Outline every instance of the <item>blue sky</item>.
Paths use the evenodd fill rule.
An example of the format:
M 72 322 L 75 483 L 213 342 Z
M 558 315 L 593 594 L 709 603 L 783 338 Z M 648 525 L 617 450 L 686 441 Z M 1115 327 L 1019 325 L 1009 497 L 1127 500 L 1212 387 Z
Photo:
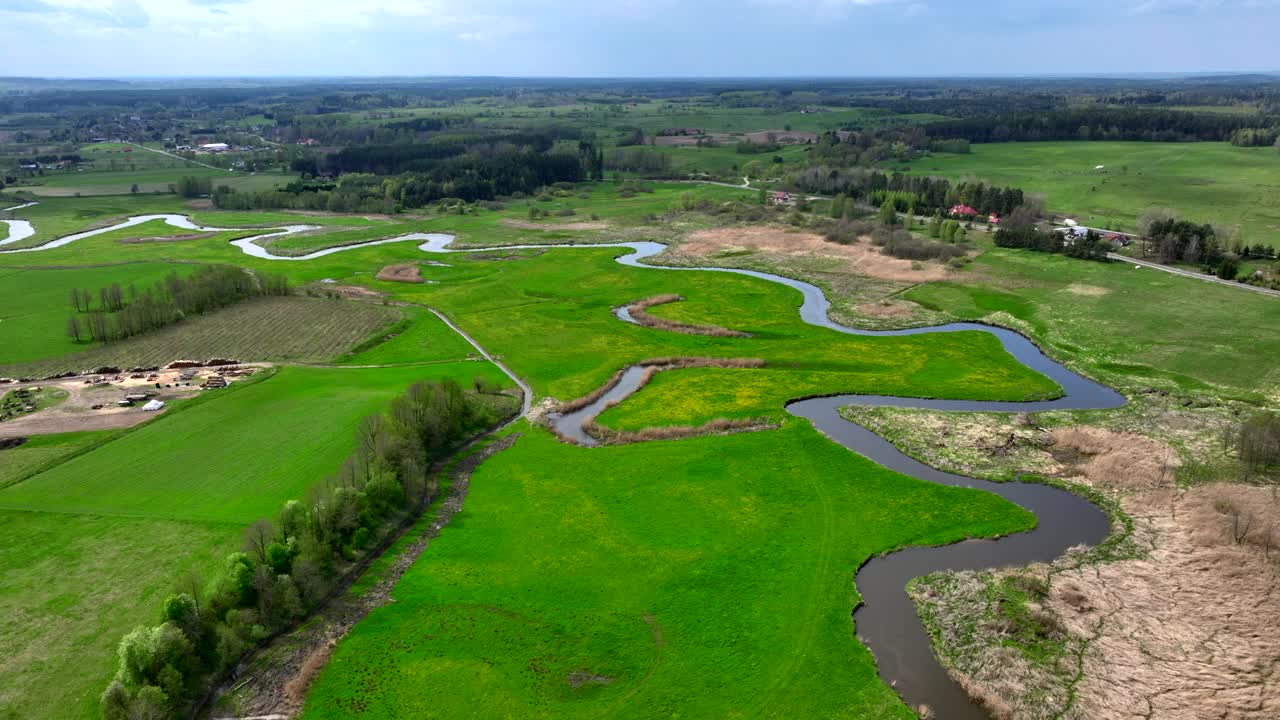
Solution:
M 0 75 L 80 77 L 396 75 L 617 76 L 815 76 L 1111 73 L 1280 70 L 1280 0 L 1049 0 L 1045 2 L 913 0 L 351 0 L 0 0 Z

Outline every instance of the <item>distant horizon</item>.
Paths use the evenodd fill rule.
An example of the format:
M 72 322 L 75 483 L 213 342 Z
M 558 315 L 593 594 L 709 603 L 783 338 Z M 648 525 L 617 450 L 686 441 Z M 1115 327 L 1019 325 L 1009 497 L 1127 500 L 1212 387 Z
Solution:
M 794 81 L 925 80 L 1046 79 L 1115 79 L 1119 80 L 1168 79 L 1203 77 L 1230 77 L 1275 76 L 1280 80 L 1280 69 L 1261 69 L 1257 70 L 1207 70 L 1108 72 L 1046 72 L 1017 74 L 1007 73 L 917 74 L 818 75 L 808 74 L 764 75 L 624 75 L 484 74 L 269 74 L 100 75 L 82 74 L 60 75 L 0 75 L 0 81 L 17 80 L 155 82 L 193 80 L 501 80 L 616 80 L 711 81 L 790 80 Z
M 600 3 L 589 0 L 545 0 L 535 5 L 519 0 L 367 0 L 358 4 L 331 0 L 0 0 L 0 44 L 6 48 L 6 72 L 16 76 L 82 79 L 151 78 L 163 67 L 167 78 L 350 77 L 770 78 L 779 77 L 1084 77 L 1146 74 L 1250 73 L 1276 63 L 1274 29 L 1280 26 L 1280 0 L 1045 0 L 1035 3 L 995 0 L 977 6 L 957 0 L 700 0 L 694 3 L 658 0 Z M 1169 70 L 1189 65 L 1211 68 L 1207 70 Z

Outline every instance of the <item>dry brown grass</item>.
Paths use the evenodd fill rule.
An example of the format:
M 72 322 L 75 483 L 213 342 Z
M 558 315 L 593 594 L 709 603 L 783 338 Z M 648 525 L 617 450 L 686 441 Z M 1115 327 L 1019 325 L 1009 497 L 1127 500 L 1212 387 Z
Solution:
M 384 267 L 377 273 L 376 279 L 386 281 L 412 283 L 418 283 L 422 282 L 421 268 L 417 264 L 411 263 L 389 265 Z
M 306 693 L 315 678 L 327 663 L 336 645 L 336 640 L 330 639 L 313 650 L 304 660 L 297 673 L 284 684 L 283 689 L 287 701 L 295 707 L 300 708 L 304 702 Z
M 683 334 L 708 336 L 746 338 L 751 336 L 747 333 L 717 326 L 689 324 L 653 316 L 646 309 L 659 305 L 683 301 L 683 296 L 672 294 L 664 294 L 633 302 L 625 306 L 631 317 L 638 323 L 647 327 Z
M 1069 427 L 1055 429 L 1052 434 L 1055 446 L 1055 455 L 1075 464 L 1074 470 L 1093 486 L 1120 489 L 1148 488 L 1168 485 L 1172 479 L 1174 470 L 1181 464 L 1175 452 L 1168 445 L 1140 435 L 1117 432 L 1095 427 Z
M 603 445 L 616 445 L 665 440 L 670 440 L 710 435 L 716 435 L 763 430 L 775 427 L 766 419 L 735 419 L 719 418 L 699 426 L 674 426 L 652 427 L 634 431 L 614 430 L 598 424 L 594 419 L 584 423 L 583 428 L 586 433 L 597 440 Z
M 1111 292 L 1108 288 L 1079 283 L 1074 283 L 1066 288 L 1067 291 L 1073 294 L 1090 297 L 1099 297 L 1107 295 Z
M 1265 548 L 1265 536 L 1280 520 L 1280 505 L 1272 488 L 1217 484 L 1185 490 L 1162 488 L 1137 493 L 1125 499 L 1124 508 L 1134 517 L 1143 541 L 1153 545 L 1149 557 L 1064 572 L 1054 582 L 1049 603 L 1073 635 L 1092 639 L 1084 659 L 1084 676 L 1078 687 L 1077 718 L 1226 718 L 1249 720 L 1280 717 L 1280 688 L 1271 679 L 1280 663 L 1280 635 L 1273 628 L 1280 611 L 1278 554 Z M 1237 543 L 1235 512 L 1254 516 L 1253 530 Z
M 840 260 L 844 270 L 874 278 L 900 282 L 916 283 L 946 279 L 948 273 L 945 265 L 935 262 L 922 263 L 881 254 L 879 249 L 864 240 L 855 244 L 845 245 L 829 242 L 820 235 L 768 226 L 750 226 L 704 230 L 689 235 L 680 247 L 680 252 L 700 257 L 713 255 L 727 251 L 755 250 L 785 256 L 811 256 Z

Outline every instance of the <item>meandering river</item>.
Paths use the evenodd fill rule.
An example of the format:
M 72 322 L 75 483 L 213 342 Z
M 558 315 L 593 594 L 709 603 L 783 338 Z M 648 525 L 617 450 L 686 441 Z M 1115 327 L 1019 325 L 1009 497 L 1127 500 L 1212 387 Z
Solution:
M 791 287 L 803 295 L 799 316 L 806 323 L 850 335 L 891 336 L 969 331 L 990 332 L 1020 363 L 1056 381 L 1064 393 L 1055 400 L 1025 402 L 934 400 L 872 395 L 845 395 L 799 400 L 788 404 L 787 411 L 810 422 L 831 440 L 881 465 L 927 482 L 992 492 L 1034 513 L 1039 522 L 1032 531 L 996 539 L 967 541 L 940 547 L 911 547 L 869 560 L 856 572 L 856 584 L 864 603 L 852 614 L 857 635 L 875 655 L 880 676 L 912 706 L 929 705 L 942 719 L 980 720 L 987 717 L 939 665 L 905 587 L 910 579 L 941 570 L 979 570 L 1053 561 L 1073 546 L 1097 544 L 1109 534 L 1109 520 L 1099 508 L 1077 495 L 1040 483 L 997 483 L 943 472 L 910 458 L 878 435 L 839 416 L 839 408 L 849 405 L 884 406 L 951 411 L 1008 412 L 1117 408 L 1126 402 L 1121 394 L 1074 372 L 1044 355 L 1028 338 L 1007 329 L 971 323 L 954 323 L 932 327 L 882 331 L 866 330 L 839 325 L 828 317 L 830 304 L 822 290 L 812 284 L 773 274 L 733 268 L 656 266 L 641 262 L 664 251 L 667 246 L 652 242 L 570 245 L 531 244 L 471 249 L 452 249 L 453 235 L 421 233 L 324 249 L 298 256 L 278 256 L 256 241 L 307 231 L 315 226 L 299 225 L 264 230 L 262 234 L 232 242 L 244 253 L 259 259 L 301 261 L 380 244 L 416 242 L 424 253 L 452 253 L 524 249 L 625 248 L 631 251 L 616 258 L 622 265 L 659 271 L 723 272 L 749 276 Z M 627 368 L 620 382 L 591 405 L 552 420 L 558 430 L 587 444 L 594 442 L 582 427 L 612 403 L 620 402 L 638 389 L 643 368 Z M 251 230 L 201 227 L 181 215 L 145 215 L 108 227 L 59 238 L 36 247 L 1 252 L 31 252 L 61 247 L 78 240 L 155 220 L 184 229 L 206 232 Z M 22 221 L 10 222 L 10 244 L 35 233 Z

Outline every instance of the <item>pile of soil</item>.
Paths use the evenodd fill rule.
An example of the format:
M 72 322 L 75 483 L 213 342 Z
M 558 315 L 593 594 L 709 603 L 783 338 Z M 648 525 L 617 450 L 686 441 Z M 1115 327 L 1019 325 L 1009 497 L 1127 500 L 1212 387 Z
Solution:
M 412 263 L 405 263 L 385 266 L 377 273 L 376 278 L 383 281 L 411 283 L 421 283 L 423 280 L 420 267 L 416 264 Z

